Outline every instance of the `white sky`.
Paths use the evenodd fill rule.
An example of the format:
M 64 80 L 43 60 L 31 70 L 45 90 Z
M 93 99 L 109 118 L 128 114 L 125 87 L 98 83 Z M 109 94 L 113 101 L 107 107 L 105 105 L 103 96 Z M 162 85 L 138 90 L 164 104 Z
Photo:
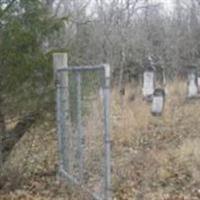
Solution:
M 170 12 L 173 11 L 174 3 L 175 0 L 150 0 L 148 1 L 152 2 L 150 1 L 158 3 L 162 3 L 166 12 Z M 89 14 L 92 8 L 92 6 L 95 0 L 91 0 L 91 3 L 88 9 Z M 104 0 L 108 2 L 111 0 Z M 76 1 L 80 1 L 82 0 L 78 0 Z M 56 5 L 56 2 L 55 3 Z
M 173 9 L 174 5 L 174 0 L 153 0 L 154 2 L 158 2 L 163 3 L 164 7 L 168 10 L 171 11 Z
M 174 0 L 151 0 L 149 1 L 161 3 L 163 4 L 165 9 L 169 11 L 172 11 L 174 6 Z M 106 0 L 108 2 L 111 0 Z M 93 3 L 93 0 L 92 1 Z

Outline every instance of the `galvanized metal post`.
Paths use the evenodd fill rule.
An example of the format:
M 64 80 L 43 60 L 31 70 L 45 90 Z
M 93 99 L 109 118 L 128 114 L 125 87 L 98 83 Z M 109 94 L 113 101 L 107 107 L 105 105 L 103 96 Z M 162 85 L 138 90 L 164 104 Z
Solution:
M 55 83 L 56 85 L 56 109 L 57 127 L 58 143 L 59 153 L 58 151 L 59 155 L 59 170 L 60 172 L 63 167 L 63 156 L 62 152 L 63 150 L 63 146 L 62 144 L 63 138 L 61 124 L 61 109 L 62 111 L 61 106 L 60 98 L 61 94 L 61 86 L 58 80 L 57 79 Z
M 69 103 L 68 78 L 68 72 L 66 71 L 58 72 L 59 69 L 67 68 L 68 67 L 67 62 L 67 54 L 65 53 L 54 53 L 53 55 L 54 71 L 54 78 L 56 82 L 57 95 L 56 100 L 57 123 L 57 127 L 59 146 L 59 150 L 60 168 L 61 172 L 64 169 L 67 173 L 69 170 Z
M 76 72 L 77 90 L 77 117 L 78 139 L 78 148 L 79 170 L 79 180 L 81 184 L 83 181 L 84 160 L 84 136 L 82 126 L 82 105 L 81 98 L 82 94 L 81 89 L 81 75 L 79 70 L 78 72 Z
M 104 114 L 104 160 L 105 163 L 104 168 L 104 200 L 109 200 L 112 198 L 111 195 L 111 149 L 110 128 L 109 116 L 110 110 L 110 66 L 107 64 L 104 65 L 105 77 L 105 81 L 103 90 L 103 94 Z

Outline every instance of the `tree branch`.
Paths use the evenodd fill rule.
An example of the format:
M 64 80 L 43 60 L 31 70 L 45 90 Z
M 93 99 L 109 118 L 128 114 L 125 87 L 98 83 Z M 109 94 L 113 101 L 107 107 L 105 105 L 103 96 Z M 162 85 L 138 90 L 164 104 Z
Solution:
M 17 0 L 12 0 L 6 7 L 2 12 L 0 15 L 0 18 L 3 17 L 3 16 L 12 6 L 16 1 Z

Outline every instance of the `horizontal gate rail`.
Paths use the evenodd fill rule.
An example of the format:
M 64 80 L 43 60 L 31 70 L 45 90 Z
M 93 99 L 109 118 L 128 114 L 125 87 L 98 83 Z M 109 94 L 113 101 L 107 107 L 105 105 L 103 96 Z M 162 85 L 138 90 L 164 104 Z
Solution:
M 63 66 L 63 67 L 58 69 L 57 72 L 70 71 L 87 71 L 100 70 L 104 69 L 106 64 L 99 64 L 101 65 L 87 66 L 76 66 L 70 67 L 72 66 L 67 67 L 67 68 Z

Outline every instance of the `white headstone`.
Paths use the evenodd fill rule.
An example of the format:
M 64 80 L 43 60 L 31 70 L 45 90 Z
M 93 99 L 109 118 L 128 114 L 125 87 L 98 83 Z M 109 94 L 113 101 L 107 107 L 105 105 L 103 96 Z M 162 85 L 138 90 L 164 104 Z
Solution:
M 144 71 L 143 78 L 143 96 L 145 97 L 153 95 L 154 91 L 154 72 L 152 71 L 146 71 L 145 73 Z
M 200 92 L 200 77 L 198 77 L 197 80 L 198 91 Z
M 198 93 L 198 88 L 197 87 L 195 74 L 190 74 L 188 78 L 189 79 L 188 82 L 189 80 L 188 85 L 188 96 L 189 98 L 196 97 Z
M 164 97 L 162 96 L 153 96 L 152 107 L 151 113 L 152 112 L 154 114 L 161 114 L 163 110 L 164 104 Z

